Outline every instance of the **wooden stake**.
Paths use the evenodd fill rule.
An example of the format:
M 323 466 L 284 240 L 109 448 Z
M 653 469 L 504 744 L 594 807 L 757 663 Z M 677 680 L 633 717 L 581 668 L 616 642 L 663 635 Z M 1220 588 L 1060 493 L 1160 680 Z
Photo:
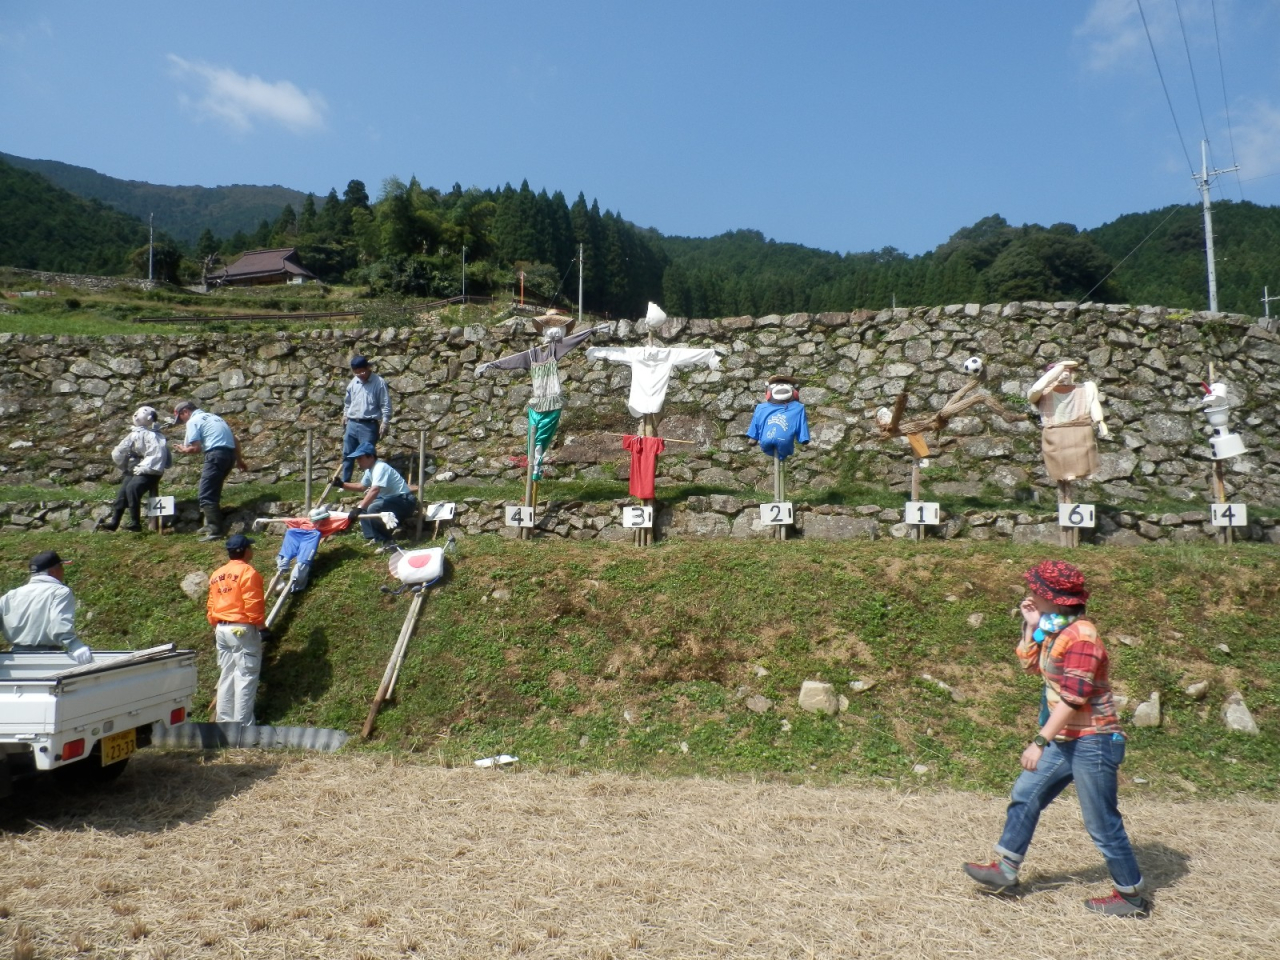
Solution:
M 375 727 L 377 715 L 382 705 L 389 696 L 406 653 L 407 644 L 417 620 L 426 592 L 426 586 L 416 592 L 394 648 L 378 690 L 362 729 L 362 738 L 369 739 Z
M 911 501 L 920 501 L 920 458 L 913 458 L 912 464 L 911 483 Z M 912 524 L 912 539 L 916 541 L 923 540 L 923 524 Z
M 423 502 L 425 479 L 425 459 L 426 431 L 420 429 L 418 448 L 418 494 L 419 506 L 416 527 L 416 539 L 420 541 L 422 537 L 423 515 Z M 436 521 L 436 527 L 438 532 L 438 521 Z
M 534 437 L 535 431 L 533 423 L 529 420 L 528 425 L 525 487 L 524 506 L 532 511 L 533 503 L 533 476 Z M 518 527 L 518 539 L 532 539 L 532 528 Z

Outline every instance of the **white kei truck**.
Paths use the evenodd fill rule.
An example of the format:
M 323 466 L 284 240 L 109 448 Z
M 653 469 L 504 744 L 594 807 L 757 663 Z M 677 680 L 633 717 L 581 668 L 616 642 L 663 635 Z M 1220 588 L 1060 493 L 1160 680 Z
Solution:
M 75 789 L 108 783 L 120 775 L 134 751 L 151 744 L 153 725 L 171 727 L 186 722 L 197 687 L 196 654 L 169 644 L 140 651 L 94 651 L 92 663 L 78 666 L 65 652 L 11 650 L 0 654 L 0 798 L 10 795 L 16 782 L 48 770 L 63 788 Z

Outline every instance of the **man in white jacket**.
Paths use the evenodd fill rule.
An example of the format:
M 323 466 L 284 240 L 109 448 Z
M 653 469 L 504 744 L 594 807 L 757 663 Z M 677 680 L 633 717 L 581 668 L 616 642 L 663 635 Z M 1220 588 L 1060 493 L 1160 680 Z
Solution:
M 87 664 L 93 661 L 92 650 L 77 637 L 74 628 L 75 601 L 70 589 L 63 581 L 64 562 L 55 551 L 45 551 L 33 557 L 29 564 L 30 580 L 0 597 L 0 631 L 15 650 L 65 650 L 78 664 Z
M 132 429 L 111 452 L 112 460 L 122 470 L 123 476 L 111 518 L 100 522 L 96 529 L 112 531 L 118 529 L 127 508 L 131 521 L 124 529 L 131 532 L 141 532 L 141 508 L 146 499 L 158 495 L 160 477 L 172 462 L 166 439 L 155 427 L 159 413 L 152 407 L 144 406 L 134 412 Z

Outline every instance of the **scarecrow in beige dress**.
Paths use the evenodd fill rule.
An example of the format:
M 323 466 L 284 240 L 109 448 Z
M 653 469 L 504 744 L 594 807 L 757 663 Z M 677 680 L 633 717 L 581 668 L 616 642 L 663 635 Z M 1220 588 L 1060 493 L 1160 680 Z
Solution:
M 1049 478 L 1061 482 L 1087 478 L 1096 472 L 1100 465 L 1094 430 L 1096 424 L 1098 438 L 1108 439 L 1110 434 L 1106 426 L 1097 385 L 1091 381 L 1080 383 L 1074 382 L 1074 372 L 1080 362 L 1073 360 L 1059 360 L 1049 365 L 1043 375 L 1028 391 L 1028 400 L 1037 407 L 1042 419 L 1042 452 Z

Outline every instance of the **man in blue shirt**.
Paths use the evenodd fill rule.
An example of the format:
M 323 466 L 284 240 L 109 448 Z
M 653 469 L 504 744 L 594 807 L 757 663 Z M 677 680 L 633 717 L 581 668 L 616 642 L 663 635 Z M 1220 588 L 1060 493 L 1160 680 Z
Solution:
M 226 421 L 219 417 L 199 409 L 193 401 L 187 400 L 178 404 L 174 409 L 175 420 L 186 428 L 184 442 L 174 446 L 182 454 L 203 453 L 204 460 L 198 489 L 198 501 L 204 520 L 201 542 L 210 542 L 222 539 L 223 516 L 220 504 L 221 494 L 226 478 L 234 466 L 246 471 L 248 467 L 242 456 L 238 442 Z
M 343 411 L 344 431 L 341 479 L 344 484 L 350 480 L 354 466 L 353 451 L 362 444 L 376 445 L 379 440 L 386 437 L 392 412 L 388 389 L 384 379 L 372 372 L 368 359 L 362 355 L 356 355 L 350 362 L 353 375 L 346 388 Z
M 343 489 L 361 492 L 364 494 L 353 512 L 364 514 L 392 511 L 401 523 L 407 523 L 417 508 L 417 501 L 403 477 L 386 462 L 378 459 L 372 444 L 363 443 L 353 451 L 353 458 L 363 473 L 360 483 L 341 481 L 341 477 L 334 477 Z M 361 528 L 366 540 L 375 545 L 378 553 L 385 553 L 395 547 L 390 533 L 380 519 L 360 519 Z

